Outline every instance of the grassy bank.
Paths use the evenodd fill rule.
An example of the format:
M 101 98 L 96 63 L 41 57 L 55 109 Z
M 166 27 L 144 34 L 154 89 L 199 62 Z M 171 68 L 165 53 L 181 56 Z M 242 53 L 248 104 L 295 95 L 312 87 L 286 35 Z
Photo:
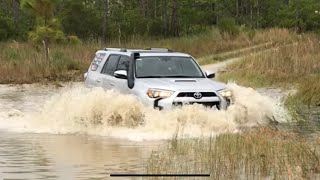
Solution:
M 272 50 L 265 53 L 248 56 L 241 60 L 230 65 L 227 69 L 227 71 L 219 76 L 220 80 L 227 81 L 234 81 L 242 85 L 254 87 L 268 87 L 273 86 L 280 87 L 284 89 L 297 89 L 297 93 L 289 97 L 286 103 L 293 113 L 294 114 L 301 109 L 306 109 L 311 106 L 315 111 L 319 111 L 320 101 L 320 48 L 319 37 L 315 35 L 306 35 L 301 37 L 299 41 L 291 45 Z
M 116 42 L 111 42 L 106 45 L 102 45 L 98 43 L 89 42 L 78 45 L 51 45 L 49 55 L 51 61 L 45 61 L 44 52 L 42 48 L 36 48 L 30 44 L 26 43 L 9 42 L 5 43 L 0 43 L 0 83 L 29 83 L 55 81 L 63 81 L 78 80 L 82 78 L 83 71 L 85 72 L 93 57 L 95 51 L 104 47 L 119 47 L 136 48 L 159 47 L 165 47 L 191 54 L 196 58 L 203 57 L 207 57 L 211 55 L 239 49 L 265 43 L 270 43 L 275 44 L 295 41 L 296 36 L 284 29 L 275 29 L 246 32 L 242 32 L 236 36 L 232 36 L 225 34 L 220 34 L 218 30 L 214 29 L 208 33 L 196 36 L 156 40 L 151 40 L 135 39 L 120 45 Z M 204 63 L 211 63 L 222 58 L 207 58 Z
M 312 145 L 307 143 L 304 139 L 301 139 L 294 134 L 281 132 L 280 131 L 263 128 L 255 131 L 249 132 L 242 134 L 227 134 L 219 135 L 215 138 L 207 138 L 188 140 L 181 140 L 173 139 L 163 151 L 159 153 L 153 153 L 150 158 L 146 170 L 149 173 L 173 173 L 194 174 L 207 173 L 211 174 L 210 179 L 305 179 L 315 179 L 319 178 L 320 168 L 320 155 L 316 145 L 320 146 L 320 142 L 316 142 Z
M 244 58 L 240 61 L 234 63 L 227 68 L 228 71 L 220 76 L 224 80 L 228 79 L 230 80 L 234 80 L 242 84 L 255 87 L 275 86 L 283 86 L 292 84 L 296 85 L 304 83 L 302 88 L 306 88 L 305 85 L 313 86 L 318 85 L 317 80 L 318 75 L 320 75 L 320 45 L 318 37 L 310 37 L 307 39 L 303 39 L 291 45 L 279 48 L 260 54 L 253 54 Z

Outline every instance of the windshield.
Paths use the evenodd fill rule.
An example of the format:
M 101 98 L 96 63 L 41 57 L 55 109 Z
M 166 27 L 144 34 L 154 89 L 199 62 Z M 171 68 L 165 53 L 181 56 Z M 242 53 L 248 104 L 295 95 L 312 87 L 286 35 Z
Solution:
M 191 57 L 186 57 L 166 56 L 160 56 L 156 57 L 140 57 L 140 58 L 136 60 L 136 77 L 139 78 L 176 78 L 174 77 L 181 78 L 203 78 L 204 76 L 200 68 L 199 67 Z

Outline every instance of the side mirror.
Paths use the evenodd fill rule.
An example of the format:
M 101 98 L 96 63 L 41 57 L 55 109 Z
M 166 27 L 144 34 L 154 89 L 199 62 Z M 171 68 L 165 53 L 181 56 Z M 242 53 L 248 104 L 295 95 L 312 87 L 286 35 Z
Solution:
M 117 78 L 122 79 L 127 79 L 127 71 L 125 70 L 118 70 L 114 72 L 114 76 Z
M 208 71 L 205 72 L 207 77 L 210 78 L 214 78 L 215 77 L 215 73 Z

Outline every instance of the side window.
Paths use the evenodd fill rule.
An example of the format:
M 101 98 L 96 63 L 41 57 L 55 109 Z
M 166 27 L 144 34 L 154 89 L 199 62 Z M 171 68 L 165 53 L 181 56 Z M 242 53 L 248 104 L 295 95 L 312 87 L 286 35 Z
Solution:
M 117 67 L 117 70 L 128 70 L 129 64 L 129 57 L 125 56 L 121 56 Z
M 106 74 L 112 75 L 113 77 L 113 74 L 117 67 L 119 58 L 119 55 L 110 55 L 108 59 L 107 59 L 103 68 L 101 72 L 101 73 Z

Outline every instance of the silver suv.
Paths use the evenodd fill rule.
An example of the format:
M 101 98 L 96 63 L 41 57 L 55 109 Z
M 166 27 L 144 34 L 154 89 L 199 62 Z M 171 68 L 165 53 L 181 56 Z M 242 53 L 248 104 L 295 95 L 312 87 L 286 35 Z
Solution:
M 211 80 L 216 74 L 208 72 L 203 72 L 198 64 L 191 55 L 172 51 L 167 49 L 151 48 L 142 50 L 134 49 L 128 49 L 106 48 L 107 49 L 97 51 L 95 56 L 88 70 L 84 75 L 86 87 L 102 87 L 105 89 L 113 89 L 124 94 L 131 94 L 135 96 L 147 106 L 151 106 L 156 109 L 170 109 L 176 106 L 181 106 L 185 104 L 201 104 L 207 107 L 221 110 L 225 110 L 230 104 L 232 100 L 232 92 L 226 88 L 225 84 Z

